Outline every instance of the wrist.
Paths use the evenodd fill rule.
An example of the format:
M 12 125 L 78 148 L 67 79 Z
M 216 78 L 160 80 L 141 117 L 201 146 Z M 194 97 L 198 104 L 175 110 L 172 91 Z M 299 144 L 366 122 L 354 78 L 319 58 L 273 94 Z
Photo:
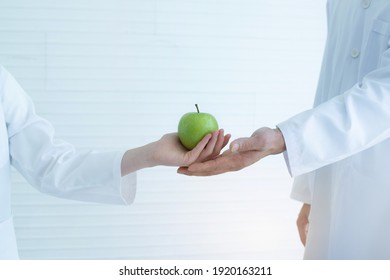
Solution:
M 152 167 L 157 165 L 154 158 L 155 143 L 151 143 L 144 146 L 128 150 L 124 153 L 121 164 L 121 171 L 122 177 L 130 173 L 134 172 L 143 168 Z
M 159 156 L 159 145 L 158 141 L 156 141 L 148 144 L 147 147 L 145 153 L 149 154 L 146 157 L 146 161 L 148 165 L 148 167 L 154 167 L 160 165 L 162 165 L 162 162 Z
M 272 144 L 273 142 L 273 147 L 271 148 L 272 154 L 278 154 L 283 152 L 287 149 L 286 148 L 284 137 L 280 129 L 279 128 L 275 128 L 274 130 L 273 128 L 273 139 Z

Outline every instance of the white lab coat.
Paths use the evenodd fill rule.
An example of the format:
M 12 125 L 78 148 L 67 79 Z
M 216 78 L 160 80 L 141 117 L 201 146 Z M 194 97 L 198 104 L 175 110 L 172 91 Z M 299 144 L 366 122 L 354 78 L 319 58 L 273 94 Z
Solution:
M 54 138 L 54 130 L 48 121 L 36 115 L 32 102 L 17 82 L 4 68 L 0 66 L 0 259 L 14 259 L 18 258 L 17 248 L 12 219 L 10 196 L 11 192 L 10 169 L 12 165 L 27 179 L 29 183 L 41 191 L 55 196 L 77 200 L 118 204 L 129 204 L 134 200 L 136 188 L 136 178 L 135 173 L 124 177 L 120 176 L 120 164 L 124 152 L 97 152 L 93 151 L 83 152 L 77 152 L 73 146 L 61 140 Z
M 328 36 L 321 73 L 313 109 L 302 113 L 278 125 L 285 138 L 287 150 L 285 156 L 291 175 L 296 176 L 291 197 L 311 205 L 310 223 L 305 254 L 305 259 L 390 259 L 390 83 L 390 2 L 386 0 L 330 0 L 327 5 L 328 21 Z

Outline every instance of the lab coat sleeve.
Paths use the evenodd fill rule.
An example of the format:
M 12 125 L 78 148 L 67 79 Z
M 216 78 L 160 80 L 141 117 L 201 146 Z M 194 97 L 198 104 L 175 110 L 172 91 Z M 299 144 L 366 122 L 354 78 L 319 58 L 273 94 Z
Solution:
M 291 192 L 290 194 L 290 198 L 307 204 L 311 204 L 311 194 L 309 180 L 309 174 L 303 174 L 298 176 L 294 179 L 294 180 Z M 286 151 L 283 153 L 288 169 L 290 170 L 288 155 Z
M 363 78 L 362 82 L 355 85 L 348 91 L 312 109 L 299 114 L 278 125 L 284 137 L 286 145 L 286 160 L 291 176 L 297 176 L 312 171 L 327 165 L 341 160 L 373 146 L 390 137 L 390 49 L 382 53 L 380 66 L 375 70 L 369 73 Z
M 294 180 L 292 190 L 290 194 L 290 197 L 295 200 L 302 202 L 302 203 L 311 204 L 311 197 L 310 184 L 309 182 L 311 175 L 310 173 L 306 174 L 303 174 L 294 178 Z
M 94 151 L 78 152 L 70 143 L 54 138 L 54 129 L 50 123 L 36 114 L 33 103 L 17 82 L 2 66 L 0 70 L 1 100 L 4 109 L 9 141 L 11 163 L 28 181 L 32 185 L 42 192 L 59 197 L 77 200 L 116 204 L 130 204 L 134 200 L 136 188 L 136 177 L 134 173 L 121 178 L 120 170 L 121 162 L 124 152 L 98 152 Z

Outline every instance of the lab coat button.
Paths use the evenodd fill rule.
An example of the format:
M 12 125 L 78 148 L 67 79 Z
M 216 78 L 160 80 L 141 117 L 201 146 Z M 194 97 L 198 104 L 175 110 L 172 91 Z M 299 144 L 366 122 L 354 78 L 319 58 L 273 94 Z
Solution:
M 369 8 L 371 3 L 371 0 L 362 0 L 362 7 L 365 9 Z
M 359 57 L 360 53 L 360 52 L 357 48 L 353 48 L 351 52 L 351 56 L 354 58 L 355 58 Z

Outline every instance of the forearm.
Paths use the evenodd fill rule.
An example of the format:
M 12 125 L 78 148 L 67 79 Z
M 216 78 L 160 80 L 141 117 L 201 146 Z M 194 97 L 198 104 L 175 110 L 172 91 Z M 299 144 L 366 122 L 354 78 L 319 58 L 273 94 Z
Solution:
M 121 166 L 121 175 L 124 176 L 128 175 L 130 173 L 134 172 L 143 168 L 152 167 L 158 165 L 154 158 L 154 152 L 155 142 L 148 144 L 137 148 L 131 149 L 125 152 L 122 159 Z

